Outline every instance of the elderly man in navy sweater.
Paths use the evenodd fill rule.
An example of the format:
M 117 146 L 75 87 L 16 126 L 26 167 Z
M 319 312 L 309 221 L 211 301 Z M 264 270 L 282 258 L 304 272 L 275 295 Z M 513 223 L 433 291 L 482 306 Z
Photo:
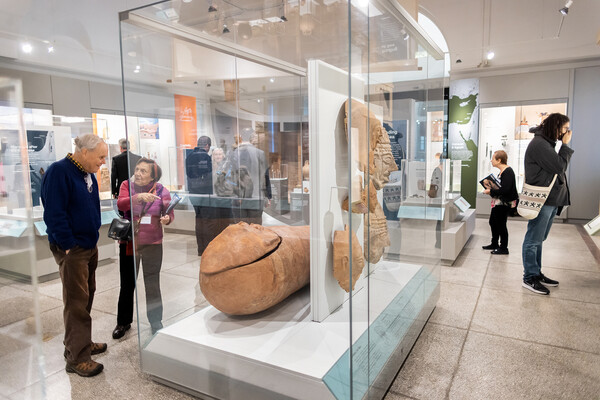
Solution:
M 88 377 L 99 374 L 103 370 L 103 365 L 92 360 L 91 355 L 104 352 L 107 348 L 106 343 L 94 343 L 91 338 L 92 324 L 90 313 L 95 291 L 95 272 L 98 260 L 97 244 L 101 222 L 98 184 L 94 175 L 106 161 L 108 150 L 106 143 L 100 138 L 92 134 L 87 134 L 75 139 L 75 152 L 54 163 L 47 169 L 42 182 L 41 198 L 44 206 L 44 218 L 51 250 L 58 265 L 63 288 L 64 318 L 65 332 L 64 341 L 67 372 L 74 372 L 81 376 Z

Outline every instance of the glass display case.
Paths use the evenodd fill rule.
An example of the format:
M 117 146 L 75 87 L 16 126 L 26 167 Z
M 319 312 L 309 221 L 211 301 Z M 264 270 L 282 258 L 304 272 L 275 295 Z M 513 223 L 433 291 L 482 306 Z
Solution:
M 130 203 L 120 202 L 138 227 L 132 241 L 135 268 L 139 268 L 138 324 L 143 371 L 160 381 L 197 394 L 219 398 L 382 398 L 438 300 L 441 250 L 435 246 L 436 225 L 416 224 L 410 240 L 422 240 L 429 251 L 417 256 L 394 250 L 409 238 L 399 234 L 402 223 L 398 213 L 403 193 L 415 191 L 414 203 L 427 208 L 448 198 L 448 177 L 439 176 L 439 198 L 417 197 L 432 186 L 427 176 L 438 167 L 431 136 L 437 145 L 446 112 L 444 104 L 444 56 L 412 17 L 394 1 L 346 2 L 284 2 L 272 0 L 241 2 L 168 0 L 121 13 L 120 23 L 126 118 L 137 115 L 156 116 L 174 120 L 174 130 L 159 138 L 128 130 L 128 139 L 136 149 L 151 145 L 165 151 L 166 157 L 141 159 L 151 172 L 149 181 L 137 173 L 129 189 Z M 402 160 L 414 160 L 414 170 L 425 175 L 421 186 L 401 176 L 414 173 Z M 140 87 L 162 102 L 147 102 L 139 96 Z M 150 257 L 150 245 L 163 257 Z M 155 240 L 150 244 L 144 235 L 151 231 Z M 183 199 L 170 210 L 175 195 Z
M 105 260 L 116 255 L 114 243 L 106 234 L 109 225 L 113 218 L 117 216 L 115 200 L 111 197 L 110 171 L 112 156 L 118 154 L 118 137 L 112 144 L 107 135 L 108 130 L 106 121 L 100 118 L 69 117 L 52 115 L 48 110 L 27 109 L 23 120 L 25 131 L 25 142 L 24 148 L 27 152 L 28 180 L 23 180 L 8 167 L 3 168 L 8 172 L 3 183 L 7 192 L 14 194 L 6 200 L 13 219 L 21 218 L 26 219 L 29 211 L 33 220 L 37 279 L 44 280 L 58 277 L 58 267 L 48 246 L 46 226 L 43 220 L 43 206 L 40 200 L 41 185 L 45 171 L 52 163 L 61 159 L 74 150 L 74 138 L 80 135 L 93 132 L 102 135 L 109 145 L 109 156 L 106 164 L 101 167 L 97 174 L 100 191 L 102 224 L 98 246 L 100 259 Z M 11 107 L 0 105 L 0 128 L 8 132 L 18 121 Z M 26 264 L 14 263 L 5 267 L 12 273 L 28 277 L 32 270 Z M 19 143 L 14 140 L 7 142 L 11 153 L 16 153 Z M 31 209 L 26 206 L 26 199 L 31 200 Z
M 32 161 L 29 156 L 22 104 L 21 82 L 0 77 L 0 297 L 2 301 L 3 311 L 0 320 L 0 333 L 2 337 L 3 349 L 0 353 L 0 363 L 11 366 L 5 370 L 0 387 L 0 397 L 44 398 L 45 394 L 44 359 L 42 355 L 42 342 L 38 285 L 36 269 L 32 207 L 32 188 L 30 184 L 30 169 L 26 167 Z

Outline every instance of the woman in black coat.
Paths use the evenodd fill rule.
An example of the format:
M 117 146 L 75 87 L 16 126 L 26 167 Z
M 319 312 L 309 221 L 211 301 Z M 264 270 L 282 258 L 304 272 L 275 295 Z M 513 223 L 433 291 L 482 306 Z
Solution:
M 564 207 L 570 205 L 570 195 L 565 172 L 574 151 L 568 146 L 572 136 L 569 117 L 559 113 L 552 113 L 532 132 L 536 134 L 525 151 L 525 183 L 535 186 L 548 186 L 555 180 L 548 196 L 537 217 L 529 220 L 522 247 L 522 254 L 524 273 L 522 286 L 538 294 L 548 295 L 549 291 L 546 286 L 558 286 L 559 282 L 544 275 L 541 270 L 543 241 L 547 238 L 555 216 L 560 214 Z M 557 154 L 555 149 L 558 141 L 563 142 Z
M 491 244 L 482 247 L 483 249 L 492 250 L 491 254 L 509 254 L 508 247 L 508 239 L 507 218 L 510 213 L 516 206 L 516 202 L 518 198 L 518 193 L 516 187 L 516 181 L 514 171 L 507 164 L 507 153 L 502 150 L 498 150 L 493 155 L 491 162 L 493 167 L 500 169 L 499 177 L 501 186 L 497 188 L 487 183 L 487 187 L 484 193 L 489 194 L 492 198 L 492 208 L 489 220 L 492 233 L 492 239 Z

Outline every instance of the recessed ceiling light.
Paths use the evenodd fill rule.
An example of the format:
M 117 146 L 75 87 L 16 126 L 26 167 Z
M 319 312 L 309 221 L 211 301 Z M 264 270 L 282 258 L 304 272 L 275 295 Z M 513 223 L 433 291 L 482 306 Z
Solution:
M 189 3 L 193 0 L 182 0 L 184 4 L 185 3 Z
M 22 46 L 22 50 L 23 52 L 28 54 L 32 52 L 33 48 L 33 46 L 29 43 L 24 43 Z
M 270 78 L 270 82 L 273 83 L 275 82 L 275 79 L 274 78 Z
M 53 46 L 51 45 L 50 44 L 47 48 L 47 52 L 50 53 L 54 53 L 55 50 Z
M 489 51 L 486 56 L 486 57 L 488 60 L 492 60 L 495 56 L 495 53 L 493 51 Z

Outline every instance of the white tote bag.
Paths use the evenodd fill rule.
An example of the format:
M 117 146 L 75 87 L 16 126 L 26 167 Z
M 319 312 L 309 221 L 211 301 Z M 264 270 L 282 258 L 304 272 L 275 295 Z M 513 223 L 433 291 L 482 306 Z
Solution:
M 524 183 L 521 193 L 519 195 L 519 201 L 517 209 L 518 214 L 528 220 L 535 219 L 538 215 L 548 196 L 555 182 L 557 176 L 556 174 L 548 187 L 540 186 L 535 186 Z

